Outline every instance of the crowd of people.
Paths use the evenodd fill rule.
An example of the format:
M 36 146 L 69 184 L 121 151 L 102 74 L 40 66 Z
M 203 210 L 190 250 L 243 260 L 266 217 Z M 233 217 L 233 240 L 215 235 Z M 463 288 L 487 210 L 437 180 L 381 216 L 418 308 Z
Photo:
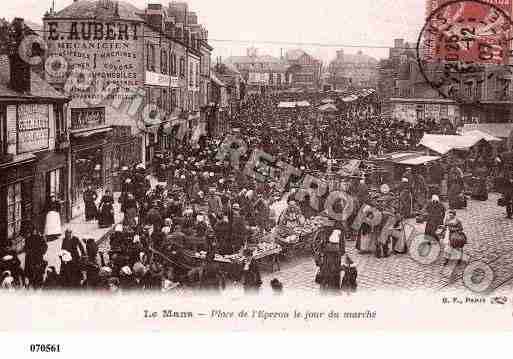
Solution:
M 79 238 L 66 229 L 59 256 L 60 268 L 48 267 L 45 257 L 47 249 L 46 236 L 33 227 L 26 239 L 24 267 L 13 249 L 5 248 L 0 254 L 1 287 L 12 289 L 23 287 L 51 289 L 103 289 L 111 291 L 147 290 L 176 291 L 186 287 L 222 291 L 228 280 L 240 283 L 247 292 L 257 291 L 264 285 L 260 271 L 260 261 L 255 258 L 255 245 L 265 237 L 274 242 L 277 237 L 291 235 L 284 228 L 297 225 L 323 214 L 309 205 L 309 194 L 297 197 L 299 179 L 295 178 L 285 187 L 273 181 L 258 181 L 245 175 L 242 170 L 253 149 L 260 149 L 301 170 L 323 172 L 329 170 L 330 158 L 364 160 L 390 152 L 415 148 L 424 132 L 441 130 L 433 122 L 427 121 L 412 125 L 379 117 L 379 105 L 372 96 L 353 104 L 336 103 L 342 110 L 334 114 L 322 114 L 316 110 L 325 98 L 326 94 L 294 95 L 250 95 L 232 115 L 234 134 L 244 140 L 248 147 L 239 167 L 234 167 L 229 158 L 221 159 L 217 157 L 220 141 L 204 138 L 193 145 L 177 146 L 158 158 L 156 185 L 143 164 L 121 168 L 119 197 L 107 189 L 98 203 L 97 191 L 89 186 L 83 194 L 86 221 L 97 221 L 100 227 L 111 228 L 106 249 L 101 250 L 93 239 Z M 380 257 L 408 252 L 404 221 L 422 215 L 427 223 L 425 233 L 453 250 L 461 251 L 467 240 L 455 210 L 466 207 L 464 172 L 470 169 L 480 181 L 479 194 L 483 191 L 482 181 L 487 172 L 481 168 L 495 164 L 486 157 L 487 150 L 475 154 L 473 161 L 451 160 L 435 162 L 421 168 L 407 168 L 401 175 L 402 179 L 393 189 L 392 199 L 381 208 L 397 219 L 390 237 L 380 236 L 380 227 L 365 224 L 355 231 L 347 223 L 339 221 L 324 226 L 315 233 L 312 249 L 319 270 L 314 279 L 322 289 L 356 291 L 358 272 L 354 262 L 345 250 L 352 240 L 359 253 L 373 253 Z M 356 178 L 351 178 L 348 191 L 356 199 L 357 207 L 350 219 L 364 206 L 379 206 L 370 187 L 369 174 L 361 170 Z M 279 101 L 307 100 L 311 107 L 279 109 Z M 216 259 L 218 255 L 237 257 L 229 272 Z M 268 284 L 277 293 L 281 293 L 284 284 L 275 278 Z M 121 223 L 116 223 L 114 212 L 117 204 L 123 214 Z M 188 253 L 201 254 L 201 261 L 192 260 Z M 449 208 L 445 207 L 440 198 L 447 193 Z

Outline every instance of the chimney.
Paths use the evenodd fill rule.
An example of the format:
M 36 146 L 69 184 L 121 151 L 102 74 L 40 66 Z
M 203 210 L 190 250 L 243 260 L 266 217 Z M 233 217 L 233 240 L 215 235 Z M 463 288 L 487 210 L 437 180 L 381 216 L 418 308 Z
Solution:
M 25 26 L 23 18 L 15 18 L 12 23 L 14 46 L 9 55 L 10 75 L 10 87 L 17 92 L 30 93 L 31 89 L 31 66 L 20 57 L 18 49 L 25 34 Z
M 161 4 L 148 4 L 146 12 L 146 20 L 150 25 L 155 27 L 161 31 L 164 29 L 164 24 L 165 20 L 163 8 Z

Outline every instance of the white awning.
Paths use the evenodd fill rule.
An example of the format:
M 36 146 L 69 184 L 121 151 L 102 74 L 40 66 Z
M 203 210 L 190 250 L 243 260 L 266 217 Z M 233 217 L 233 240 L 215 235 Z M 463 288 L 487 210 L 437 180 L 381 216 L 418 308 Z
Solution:
M 409 165 L 413 166 L 420 165 L 433 161 L 440 159 L 440 157 L 438 156 L 421 156 L 417 157 L 411 158 L 397 162 L 398 164 L 405 165 Z
M 296 107 L 296 102 L 281 102 L 278 104 L 278 108 L 292 108 Z
M 431 150 L 440 154 L 445 154 L 452 150 L 456 149 L 461 150 L 468 150 L 482 140 L 486 140 L 484 136 L 475 134 L 473 135 L 441 135 L 425 134 L 419 144 Z

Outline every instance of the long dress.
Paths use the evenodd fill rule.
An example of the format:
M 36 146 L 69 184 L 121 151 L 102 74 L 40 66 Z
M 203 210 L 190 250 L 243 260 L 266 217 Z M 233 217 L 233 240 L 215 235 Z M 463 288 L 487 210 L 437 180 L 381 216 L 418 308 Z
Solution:
M 444 247 L 443 255 L 446 260 L 461 260 L 463 257 L 463 247 L 466 242 L 466 237 L 463 232 L 463 228 L 462 224 L 460 220 L 456 218 L 445 221 L 446 230 L 443 241 L 443 249 Z M 459 238 L 457 242 L 455 241 L 456 237 Z M 461 241 L 462 238 L 465 241 Z
M 104 195 L 101 200 L 100 205 L 100 207 L 99 226 L 103 228 L 112 226 L 114 223 L 114 210 L 113 206 L 114 200 L 112 196 L 108 195 Z
M 62 228 L 60 215 L 60 211 L 61 207 L 59 202 L 55 201 L 51 201 L 47 207 L 47 211 L 44 231 L 44 235 L 49 239 L 53 237 L 59 237 L 62 233 Z
M 340 289 L 341 269 L 341 262 L 342 252 L 339 244 L 327 243 L 322 250 L 322 257 L 320 265 L 320 269 L 318 281 L 322 290 L 336 290 Z
M 443 225 L 443 221 L 445 216 L 445 208 L 443 204 L 439 202 L 430 202 L 426 208 L 427 215 L 428 217 L 425 229 L 425 235 L 437 240 L 437 236 L 436 232 L 439 226 Z
M 83 195 L 85 207 L 85 220 L 87 221 L 97 219 L 98 215 L 98 211 L 95 202 L 98 196 L 96 192 L 89 189 L 85 191 Z
M 355 292 L 357 288 L 357 277 L 358 273 L 355 265 L 354 264 L 348 265 L 346 264 L 341 267 L 341 271 L 345 273 L 342 279 L 341 285 L 341 289 L 347 292 Z

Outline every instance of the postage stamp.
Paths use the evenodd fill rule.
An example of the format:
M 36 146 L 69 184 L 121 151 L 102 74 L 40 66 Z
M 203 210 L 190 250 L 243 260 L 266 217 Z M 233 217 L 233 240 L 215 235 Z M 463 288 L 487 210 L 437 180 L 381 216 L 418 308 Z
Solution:
M 512 21 L 509 13 L 502 7 L 491 2 L 476 0 L 459 0 L 444 2 L 430 13 L 419 35 L 417 46 L 417 58 L 421 72 L 426 81 L 444 97 L 460 101 L 465 101 L 465 95 L 462 90 L 463 85 L 468 82 L 484 83 L 484 77 L 491 73 L 490 69 L 495 70 L 500 69 L 506 72 L 511 73 L 510 67 L 512 31 Z

